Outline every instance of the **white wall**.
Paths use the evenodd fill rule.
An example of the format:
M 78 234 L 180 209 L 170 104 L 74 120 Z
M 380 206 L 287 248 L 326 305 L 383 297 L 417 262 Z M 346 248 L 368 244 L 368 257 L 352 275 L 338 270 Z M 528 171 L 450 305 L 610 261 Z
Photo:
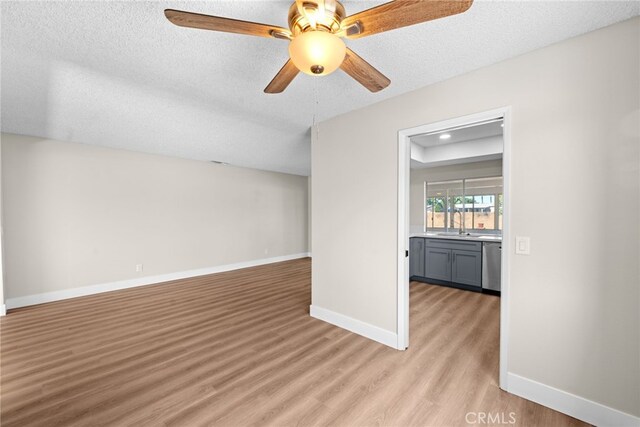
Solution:
M 311 205 L 312 201 L 312 178 L 310 175 L 308 178 L 308 249 L 309 253 L 312 253 L 312 209 Z
M 531 256 L 511 256 L 508 371 L 523 377 L 634 415 L 640 415 L 640 272 L 639 196 L 640 19 L 634 19 L 594 32 L 321 122 L 312 144 L 313 204 L 313 233 L 312 304 L 392 332 L 396 332 L 398 130 L 512 105 L 512 235 L 531 236 Z M 578 206 L 590 209 L 572 210 Z
M 241 168 L 30 137 L 2 134 L 2 183 L 4 203 L 5 282 L 7 299 L 146 276 L 152 276 L 307 252 L 308 222 L 307 203 L 308 186 L 306 177 Z M 135 264 L 144 264 L 144 272 L 136 273 Z
M 424 182 L 446 181 L 447 180 L 502 176 L 502 160 L 489 160 L 491 161 L 476 162 L 419 169 L 411 169 L 410 180 L 410 226 L 412 230 L 417 229 L 422 229 L 424 225 Z
M 2 214 L 3 210 L 2 197 L 2 167 L 1 154 L 2 150 L 0 150 L 0 315 L 6 315 L 6 309 L 4 291 L 4 275 L 3 260 L 4 256 L 3 247 L 4 239 L 2 238 L 3 222 Z

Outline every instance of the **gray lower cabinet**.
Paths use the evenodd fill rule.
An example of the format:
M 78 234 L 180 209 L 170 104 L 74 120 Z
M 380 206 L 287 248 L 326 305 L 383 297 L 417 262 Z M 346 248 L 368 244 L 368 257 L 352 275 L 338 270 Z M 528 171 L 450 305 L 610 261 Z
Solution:
M 425 273 L 424 272 L 425 252 L 424 254 L 425 246 L 425 239 L 417 237 L 410 239 L 410 277 L 418 276 L 419 277 L 424 277 Z
M 427 239 L 424 239 L 424 273 L 423 277 L 447 282 L 481 288 L 482 278 L 482 242 L 439 239 Z
M 482 269 L 482 253 L 460 250 L 452 250 L 452 257 L 451 282 L 474 286 L 481 287 Z
M 427 247 L 425 259 L 425 277 L 445 281 L 452 281 L 451 260 L 451 250 L 447 249 L 435 248 Z

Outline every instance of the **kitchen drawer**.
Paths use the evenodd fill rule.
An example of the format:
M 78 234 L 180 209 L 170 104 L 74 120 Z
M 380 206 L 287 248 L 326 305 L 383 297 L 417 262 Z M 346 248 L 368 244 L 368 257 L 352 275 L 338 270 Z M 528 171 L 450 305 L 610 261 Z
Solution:
M 435 248 L 456 250 L 460 250 L 478 252 L 482 252 L 482 242 L 470 241 L 457 240 L 435 239 L 426 239 L 426 248 Z

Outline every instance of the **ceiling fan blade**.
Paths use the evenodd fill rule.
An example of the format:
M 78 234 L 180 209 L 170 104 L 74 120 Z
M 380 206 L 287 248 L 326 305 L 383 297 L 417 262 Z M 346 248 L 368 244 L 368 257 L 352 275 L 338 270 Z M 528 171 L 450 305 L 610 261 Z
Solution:
M 379 71 L 352 51 L 351 49 L 347 48 L 347 52 L 344 60 L 340 68 L 372 92 L 377 92 L 385 88 L 390 84 L 390 80 Z
M 275 94 L 276 93 L 280 93 L 284 91 L 294 78 L 298 75 L 299 71 L 297 67 L 293 63 L 291 59 L 289 59 L 264 90 L 265 93 Z
M 167 19 L 174 24 L 179 26 L 193 28 L 241 34 L 264 37 L 287 38 L 291 39 L 291 34 L 289 30 L 281 27 L 257 23 L 195 13 L 170 9 L 166 9 L 164 12 Z
M 342 28 L 346 28 L 359 22 L 362 31 L 347 36 L 350 38 L 358 38 L 394 29 L 412 25 L 461 13 L 469 9 L 474 0 L 395 0 L 350 16 L 344 19 L 342 23 Z

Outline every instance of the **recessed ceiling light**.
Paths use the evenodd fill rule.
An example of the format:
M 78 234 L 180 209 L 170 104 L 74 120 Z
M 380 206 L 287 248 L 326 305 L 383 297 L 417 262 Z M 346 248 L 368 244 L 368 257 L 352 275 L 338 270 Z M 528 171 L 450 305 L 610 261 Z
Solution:
M 438 137 L 442 140 L 446 140 L 451 138 L 451 135 L 447 133 L 443 134 L 442 134 Z
M 504 123 L 502 123 L 501 125 L 502 129 L 504 127 Z

